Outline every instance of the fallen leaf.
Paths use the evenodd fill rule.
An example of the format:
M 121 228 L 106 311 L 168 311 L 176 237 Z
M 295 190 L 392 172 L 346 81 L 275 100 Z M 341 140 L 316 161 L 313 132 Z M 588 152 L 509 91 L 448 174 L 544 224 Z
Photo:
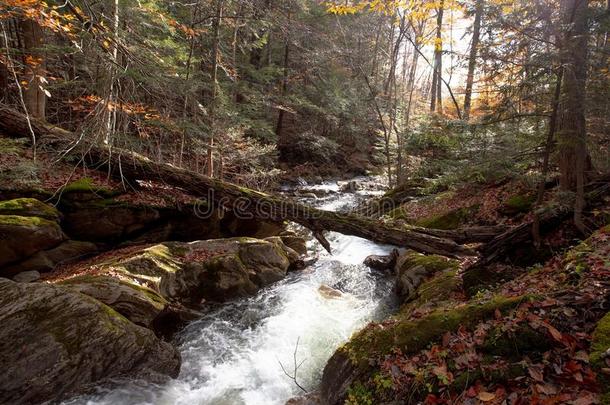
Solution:
M 530 367 L 529 369 L 528 367 L 528 372 L 533 379 L 537 381 L 542 382 L 543 380 L 543 373 L 539 369 L 534 367 Z
M 557 389 L 554 385 L 550 384 L 538 384 L 537 383 L 536 388 L 540 393 L 547 395 L 553 395 L 557 393 Z
M 482 391 L 478 393 L 477 398 L 482 401 L 484 402 L 488 402 L 494 400 L 496 397 L 497 396 L 493 393 L 488 392 L 484 391 Z

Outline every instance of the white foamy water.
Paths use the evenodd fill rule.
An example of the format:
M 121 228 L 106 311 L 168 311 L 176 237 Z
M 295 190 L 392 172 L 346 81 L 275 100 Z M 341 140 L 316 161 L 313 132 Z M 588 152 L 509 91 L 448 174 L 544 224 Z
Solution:
M 143 382 L 129 382 L 110 389 L 101 387 L 98 395 L 75 399 L 69 404 L 143 404 L 270 405 L 283 404 L 290 398 L 303 393 L 293 381 L 283 373 L 281 365 L 291 374 L 294 370 L 294 353 L 297 348 L 296 360 L 299 365 L 297 381 L 308 390 L 314 390 L 319 383 L 324 365 L 333 352 L 357 330 L 371 320 L 384 316 L 393 305 L 390 280 L 372 272 L 361 263 L 369 254 L 383 254 L 390 251 L 391 247 L 377 245 L 363 239 L 332 233 L 327 235 L 335 255 L 329 255 L 312 242 L 310 247 L 320 255 L 318 262 L 302 272 L 290 274 L 287 278 L 261 291 L 254 297 L 226 304 L 187 326 L 178 338 L 178 346 L 182 356 L 182 365 L 179 377 L 162 386 Z M 320 204 L 322 209 L 344 209 L 349 207 L 355 197 L 348 195 L 339 195 Z M 341 298 L 326 298 L 318 291 L 321 285 L 332 287 L 342 292 Z

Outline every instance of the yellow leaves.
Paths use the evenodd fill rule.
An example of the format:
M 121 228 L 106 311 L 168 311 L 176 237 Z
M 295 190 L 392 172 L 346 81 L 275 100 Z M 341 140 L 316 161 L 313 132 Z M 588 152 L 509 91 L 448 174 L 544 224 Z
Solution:
M 442 38 L 434 38 L 434 46 L 436 51 L 442 51 L 442 47 L 443 43 Z
M 409 3 L 404 0 L 355 0 L 357 1 L 347 2 L 340 4 L 330 1 L 325 3 L 328 12 L 332 14 L 343 15 L 351 15 L 356 14 L 365 10 L 387 15 L 394 15 L 399 8 L 403 8 Z

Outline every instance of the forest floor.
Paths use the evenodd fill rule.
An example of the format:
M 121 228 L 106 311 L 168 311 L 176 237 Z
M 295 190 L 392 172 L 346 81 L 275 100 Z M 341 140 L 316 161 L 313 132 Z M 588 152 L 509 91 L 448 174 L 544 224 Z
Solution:
M 610 350 L 608 305 L 610 300 L 610 228 L 610 199 L 606 198 L 587 214 L 596 229 L 589 237 L 582 238 L 569 218 L 543 235 L 540 249 L 535 249 L 531 242 L 513 247 L 507 257 L 485 267 L 479 275 L 468 274 L 473 261 L 467 260 L 456 264 L 457 271 L 437 271 L 423 281 L 415 293 L 408 297 L 397 314 L 379 323 L 373 323 L 357 334 L 341 349 L 359 371 L 347 394 L 348 404 L 373 403 L 410 399 L 406 403 L 447 404 L 586 404 L 609 403 Z M 478 225 L 503 224 L 514 226 L 531 220 L 533 213 L 533 189 L 523 180 L 507 180 L 501 184 L 485 185 L 468 184 L 453 190 L 417 198 L 390 212 L 387 217 L 412 224 L 448 229 Z M 546 192 L 545 205 L 566 197 L 556 190 Z M 428 265 L 423 259 L 416 262 Z

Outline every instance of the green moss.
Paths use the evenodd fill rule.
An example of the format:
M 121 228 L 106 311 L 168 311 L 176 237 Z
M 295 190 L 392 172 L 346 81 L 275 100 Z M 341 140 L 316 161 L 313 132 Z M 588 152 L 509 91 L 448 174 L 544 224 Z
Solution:
M 65 186 L 62 191 L 63 194 L 78 193 L 93 193 L 99 195 L 103 197 L 111 197 L 117 194 L 115 191 L 95 185 L 93 179 L 86 177 L 84 177 L 70 183 Z
M 423 283 L 417 290 L 418 297 L 416 301 L 418 306 L 426 302 L 439 299 L 439 297 L 447 296 L 450 293 L 458 290 L 460 286 L 460 282 L 456 271 L 452 270 L 444 272 L 430 280 Z
M 436 215 L 418 220 L 415 225 L 427 228 L 447 230 L 456 229 L 464 224 L 471 215 L 475 213 L 479 206 L 473 206 L 471 207 L 466 207 L 454 210 L 444 214 Z
M 610 376 L 604 373 L 600 372 L 602 368 L 607 368 L 606 363 L 606 354 L 610 348 L 610 311 L 599 321 L 594 332 L 593 331 L 590 352 L 590 363 L 594 370 L 598 372 L 598 383 L 603 390 L 602 392 L 607 395 L 607 398 L 610 398 Z
M 33 198 L 19 198 L 10 200 L 0 201 L 0 215 L 13 215 L 29 217 L 40 217 L 45 219 L 54 220 L 59 219 L 60 215 L 59 211 L 53 207 L 38 200 Z
M 386 323 L 382 326 L 372 324 L 358 333 L 345 345 L 340 350 L 345 352 L 353 363 L 359 367 L 366 369 L 370 358 L 387 355 L 395 348 L 401 349 L 405 354 L 417 352 L 441 338 L 444 333 L 455 330 L 461 326 L 469 327 L 493 315 L 496 309 L 501 311 L 513 308 L 526 298 L 520 297 L 509 298 L 498 296 L 484 303 L 472 302 L 464 306 L 449 310 L 443 309 L 436 310 L 424 318 L 416 321 L 402 319 L 400 314 L 392 319 L 394 323 Z
M 5 155 L 9 155 L 18 156 L 25 150 L 24 143 L 17 140 L 12 139 L 8 138 L 0 137 L 0 154 Z
M 345 405 L 374 405 L 372 392 L 368 390 L 366 386 L 361 383 L 357 381 L 350 385 L 347 392 L 347 397 L 345 401 Z
M 455 260 L 449 259 L 443 256 L 437 255 L 426 255 L 418 253 L 413 253 L 405 256 L 404 261 L 400 264 L 401 268 L 411 268 L 417 266 L 421 266 L 427 269 L 429 274 L 448 269 L 457 270 L 459 263 Z
M 109 276 L 85 275 L 74 277 L 61 282 L 58 284 L 67 285 L 83 284 L 92 285 L 104 285 L 106 280 L 110 281 L 110 283 L 118 283 L 134 290 L 140 293 L 150 300 L 156 306 L 162 309 L 167 303 L 167 301 L 153 290 L 134 282 Z
M 57 223 L 43 218 L 37 217 L 29 217 L 14 215 L 0 215 L 0 225 L 21 226 L 46 227 L 58 227 Z
M 509 198 L 505 203 L 505 207 L 507 211 L 514 213 L 526 213 L 530 211 L 537 197 L 533 194 L 523 194 L 521 195 L 515 195 Z

